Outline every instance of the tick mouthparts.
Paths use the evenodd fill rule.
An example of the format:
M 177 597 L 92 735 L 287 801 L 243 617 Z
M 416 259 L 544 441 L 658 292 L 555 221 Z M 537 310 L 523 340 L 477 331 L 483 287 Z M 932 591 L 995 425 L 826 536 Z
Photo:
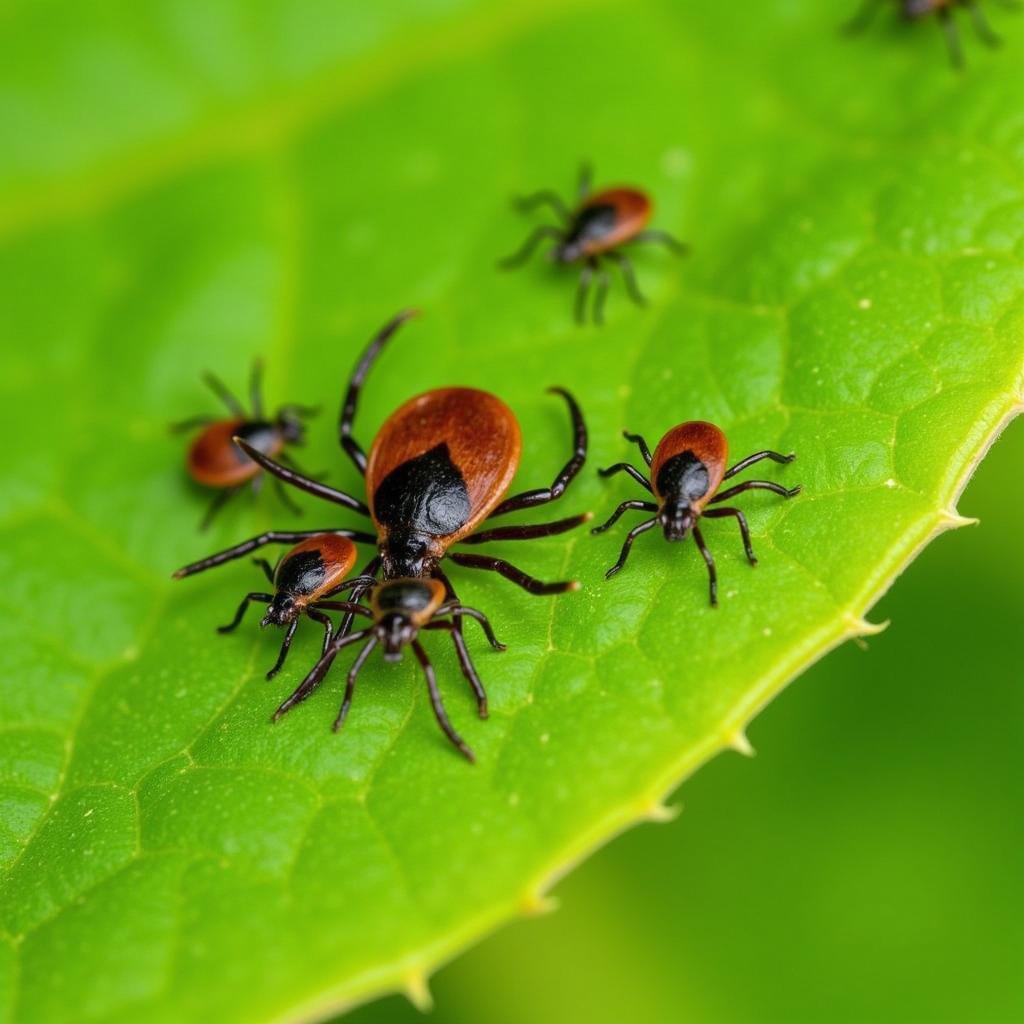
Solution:
M 267 626 L 271 623 L 270 612 L 268 611 L 266 615 L 261 619 L 260 624 L 261 628 L 265 628 Z

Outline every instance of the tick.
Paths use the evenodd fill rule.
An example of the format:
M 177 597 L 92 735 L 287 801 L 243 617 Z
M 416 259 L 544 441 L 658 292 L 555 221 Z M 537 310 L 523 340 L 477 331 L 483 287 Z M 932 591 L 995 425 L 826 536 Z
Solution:
M 639 288 L 631 260 L 620 248 L 627 243 L 659 242 L 681 256 L 688 248 L 665 231 L 646 228 L 652 214 L 652 203 L 647 194 L 637 188 L 622 186 L 592 191 L 590 169 L 585 166 L 580 173 L 577 205 L 571 210 L 553 190 L 544 190 L 518 200 L 518 205 L 525 213 L 543 205 L 549 207 L 561 222 L 558 226 L 547 224 L 537 227 L 518 251 L 500 263 L 503 268 L 514 268 L 525 263 L 544 239 L 550 239 L 555 243 L 549 257 L 559 264 L 578 264 L 581 268 L 575 303 L 575 316 L 578 323 L 585 323 L 588 293 L 596 278 L 596 289 L 592 312 L 594 323 L 602 324 L 604 306 L 610 282 L 605 261 L 614 263 L 621 272 L 628 294 L 637 305 L 646 305 L 646 300 Z
M 279 706 L 273 716 L 275 721 L 309 696 L 322 680 L 338 652 L 346 646 L 365 641 L 348 672 L 344 697 L 333 727 L 335 731 L 340 730 L 348 714 L 358 674 L 376 646 L 380 646 L 386 662 L 401 661 L 403 649 L 411 647 L 424 673 L 433 710 L 439 726 L 453 745 L 471 762 L 476 761 L 472 751 L 451 725 L 445 710 L 432 664 L 418 637 L 420 630 L 446 630 L 456 637 L 457 623 L 463 617 L 470 617 L 479 622 L 491 646 L 500 652 L 506 647 L 498 641 L 487 617 L 481 612 L 451 599 L 445 583 L 435 578 L 397 578 L 373 585 L 368 606 L 355 602 L 338 602 L 334 605 L 353 615 L 369 618 L 372 623 L 365 628 L 339 636 L 298 688 Z M 455 645 L 466 678 L 476 678 L 476 672 L 465 649 Z M 482 717 L 486 717 L 486 698 L 478 694 L 478 705 Z
M 376 543 L 377 551 L 361 575 L 388 580 L 407 578 L 435 578 L 444 585 L 450 601 L 458 598 L 439 562 L 445 558 L 462 567 L 496 572 L 533 594 L 555 594 L 579 588 L 575 581 L 543 582 L 501 558 L 453 550 L 453 546 L 503 541 L 528 540 L 563 533 L 591 519 L 587 513 L 539 524 L 498 526 L 478 531 L 484 521 L 558 500 L 585 463 L 588 435 L 580 408 L 568 390 L 552 388 L 567 403 L 572 427 L 572 455 L 550 485 L 505 497 L 520 462 L 521 432 L 513 412 L 495 395 L 476 389 L 456 387 L 431 390 L 407 401 L 386 420 L 375 438 L 368 457 L 352 433 L 361 389 L 381 350 L 412 311 L 397 315 L 373 339 L 357 363 L 343 401 L 339 425 L 340 443 L 364 479 L 371 505 L 285 467 L 239 438 L 240 447 L 258 464 L 283 482 L 371 518 L 376 534 L 344 531 L 353 541 Z M 180 569 L 175 576 L 188 576 L 243 556 L 261 545 L 299 536 L 269 532 Z M 453 638 L 463 671 L 476 692 L 482 717 L 486 715 L 486 699 L 465 647 L 459 615 L 454 616 Z M 342 622 L 324 658 L 332 658 L 351 623 L 351 612 Z M 353 599 L 358 600 L 362 589 L 354 588 Z
M 274 588 L 274 593 L 250 592 L 243 598 L 231 622 L 218 628 L 219 633 L 230 633 L 240 625 L 251 602 L 258 602 L 267 604 L 267 610 L 261 621 L 261 626 L 273 625 L 287 627 L 277 660 L 265 676 L 268 680 L 274 677 L 282 667 L 288 654 L 300 618 L 304 615 L 321 624 L 324 630 L 323 651 L 327 649 L 333 634 L 332 623 L 325 610 L 345 610 L 345 606 L 328 599 L 344 590 L 372 584 L 373 580 L 362 577 L 346 580 L 356 560 L 356 546 L 349 537 L 336 532 L 322 532 L 309 535 L 302 533 L 277 535 L 279 540 L 301 538 L 298 543 L 284 554 L 275 569 L 263 558 L 254 559 Z
M 672 428 L 662 437 L 653 454 L 642 436 L 624 432 L 625 439 L 637 444 L 649 471 L 648 477 L 631 464 L 622 462 L 598 471 L 603 478 L 624 471 L 653 495 L 656 501 L 629 500 L 622 502 L 606 522 L 592 531 L 596 534 L 607 530 L 628 510 L 656 513 L 628 532 L 617 562 L 606 571 L 606 579 L 623 569 L 635 538 L 659 525 L 667 542 L 683 541 L 691 534 L 707 566 L 711 606 L 717 606 L 717 577 L 714 560 L 704 541 L 697 522 L 702 518 L 736 517 L 750 566 L 757 564 L 746 519 L 742 511 L 734 507 L 708 508 L 748 490 L 765 489 L 790 499 L 800 492 L 800 486 L 787 489 L 776 483 L 764 480 L 748 480 L 720 492 L 720 484 L 765 458 L 785 465 L 795 459 L 795 454 L 783 455 L 770 450 L 756 451 L 727 470 L 728 444 L 724 433 L 712 423 L 691 420 Z
M 191 444 L 186 461 L 187 472 L 198 484 L 218 490 L 200 524 L 204 531 L 225 504 L 248 484 L 258 493 L 263 481 L 262 469 L 233 442 L 233 437 L 241 437 L 254 449 L 295 466 L 285 447 L 302 445 L 304 433 L 303 420 L 317 411 L 297 404 L 284 405 L 273 418 L 264 417 L 262 393 L 262 366 L 258 360 L 253 366 L 250 381 L 250 412 L 215 375 L 206 373 L 203 380 L 231 412 L 231 418 L 219 419 L 211 415 L 199 415 L 173 425 L 172 429 L 177 432 L 203 428 Z M 280 498 L 292 512 L 300 511 L 279 482 L 274 481 Z
M 895 0 L 896 9 L 906 22 L 918 21 L 934 15 L 944 34 L 952 64 L 960 69 L 964 63 L 958 30 L 953 15 L 957 7 L 966 8 L 972 20 L 976 33 L 981 41 L 992 48 L 1001 45 L 1001 38 L 992 30 L 982 12 L 978 0 Z M 865 29 L 882 5 L 892 4 L 894 0 L 864 0 L 860 10 L 846 26 L 846 31 L 855 32 Z M 1003 0 L 1001 6 L 1016 9 L 1020 6 L 1015 0 Z

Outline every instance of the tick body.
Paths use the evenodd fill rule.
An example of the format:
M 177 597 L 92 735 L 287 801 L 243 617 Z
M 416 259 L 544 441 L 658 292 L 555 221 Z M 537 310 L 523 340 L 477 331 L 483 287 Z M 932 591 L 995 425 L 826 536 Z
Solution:
M 257 491 L 263 480 L 263 470 L 233 442 L 234 437 L 240 437 L 262 454 L 294 464 L 285 450 L 289 445 L 301 445 L 304 433 L 303 419 L 315 411 L 299 405 L 284 405 L 273 418 L 264 417 L 261 382 L 261 363 L 254 364 L 250 383 L 251 410 L 247 411 L 218 378 L 208 374 L 203 378 L 232 414 L 231 418 L 219 419 L 212 416 L 198 416 L 174 425 L 173 430 L 180 431 L 202 428 L 190 446 L 186 460 L 186 468 L 191 478 L 201 485 L 218 491 L 209 507 L 201 525 L 204 530 L 227 501 L 249 483 Z M 280 498 L 293 511 L 299 511 L 283 489 L 275 480 Z
M 373 582 L 361 577 L 345 581 L 357 558 L 356 546 L 351 539 L 338 533 L 324 532 L 306 536 L 282 556 L 275 570 L 265 559 L 254 559 L 274 588 L 274 593 L 252 592 L 243 598 L 232 621 L 218 630 L 221 634 L 231 632 L 239 626 L 251 602 L 266 603 L 267 611 L 261 622 L 262 626 L 275 625 L 287 628 L 276 664 L 265 675 L 270 680 L 282 668 L 300 619 L 304 614 L 324 627 L 323 650 L 327 648 L 333 635 L 331 619 L 323 612 L 339 607 L 327 599 L 343 590 Z
M 576 581 L 545 582 L 529 575 L 502 558 L 452 549 L 456 545 L 533 539 L 563 533 L 590 519 L 589 512 L 550 522 L 478 529 L 488 519 L 545 504 L 560 498 L 585 462 L 588 436 L 581 411 L 568 390 L 552 388 L 567 403 L 572 429 L 572 453 L 551 485 L 506 496 L 519 464 L 521 446 L 520 429 L 513 413 L 498 397 L 470 388 L 445 388 L 427 392 L 407 401 L 386 420 L 374 440 L 368 457 L 353 435 L 352 427 L 362 386 L 379 353 L 398 327 L 413 313 L 405 312 L 392 319 L 370 343 L 354 370 L 342 407 L 339 428 L 341 445 L 365 480 L 369 504 L 292 470 L 238 437 L 238 444 L 248 456 L 281 481 L 369 517 L 376 533 L 339 530 L 356 542 L 374 543 L 378 551 L 362 571 L 367 578 L 383 577 L 385 581 L 414 578 L 440 581 L 450 602 L 457 602 L 455 591 L 439 563 L 446 558 L 461 567 L 494 571 L 534 594 L 555 594 L 578 588 Z M 304 535 L 270 532 L 182 568 L 176 576 L 192 575 L 242 556 L 264 544 L 303 539 Z M 464 644 L 461 611 L 454 614 L 452 635 L 464 674 L 474 690 L 483 715 L 487 701 Z M 322 679 L 358 612 L 349 610 L 332 642 L 308 678 Z M 357 601 L 367 585 L 353 588 L 352 598 Z M 309 692 L 304 681 L 296 692 Z
M 998 47 L 1002 41 L 988 23 L 980 7 L 980 0 L 864 0 L 859 11 L 846 27 L 847 31 L 856 32 L 866 27 L 880 8 L 884 6 L 895 7 L 901 17 L 908 22 L 920 21 L 930 17 L 935 17 L 945 37 L 951 61 L 955 67 L 962 67 L 964 63 L 962 50 L 954 13 L 957 8 L 966 9 L 977 35 L 982 42 L 991 47 Z M 1001 7 L 1019 8 L 1017 0 L 1001 0 Z
M 677 542 L 692 536 L 707 566 L 709 577 L 710 604 L 717 606 L 717 575 L 714 561 L 697 523 L 702 518 L 736 517 L 750 565 L 757 565 L 745 516 L 740 509 L 732 507 L 710 507 L 748 490 L 765 489 L 790 499 L 801 491 L 799 486 L 789 489 L 770 481 L 749 480 L 722 491 L 720 487 L 724 481 L 763 459 L 785 464 L 794 460 L 795 454 L 784 455 L 768 450 L 759 451 L 728 468 L 728 444 L 724 433 L 713 424 L 703 421 L 689 421 L 674 427 L 664 435 L 652 454 L 645 440 L 639 435 L 624 433 L 625 438 L 636 443 L 648 468 L 647 476 L 629 463 L 619 463 L 599 471 L 603 477 L 624 471 L 649 492 L 656 501 L 629 500 L 621 503 L 607 522 L 591 531 L 598 534 L 608 529 L 627 511 L 643 511 L 654 513 L 653 517 L 642 522 L 628 533 L 618 560 L 605 574 L 609 579 L 624 567 L 636 536 L 660 526 L 666 541 Z
M 660 242 L 681 255 L 687 248 L 665 231 L 647 229 L 653 210 L 650 198 L 641 190 L 630 187 L 616 187 L 592 192 L 589 169 L 584 168 L 580 177 L 578 203 L 570 210 L 557 194 L 547 189 L 518 201 L 525 212 L 546 204 L 560 220 L 558 225 L 540 225 L 529 237 L 520 250 L 501 263 L 506 268 L 516 267 L 527 261 L 543 240 L 550 239 L 555 243 L 549 253 L 553 261 L 562 264 L 580 264 L 581 270 L 575 305 L 576 320 L 581 323 L 587 319 L 587 303 L 591 287 L 596 279 L 596 291 L 591 313 L 595 322 L 602 322 L 604 305 L 610 282 L 605 262 L 614 263 L 622 274 L 629 295 L 639 306 L 647 303 L 638 286 L 632 263 L 621 247 L 629 243 Z
M 348 645 L 363 644 L 348 672 L 344 698 L 334 724 L 335 732 L 342 727 L 349 711 L 358 674 L 375 647 L 380 647 L 385 661 L 399 662 L 406 647 L 411 647 L 425 676 L 433 710 L 439 725 L 451 743 L 471 762 L 475 760 L 473 753 L 452 726 L 446 713 L 430 658 L 418 638 L 422 630 L 445 630 L 457 637 L 457 623 L 466 616 L 479 622 L 491 646 L 500 652 L 506 649 L 497 639 L 486 616 L 477 610 L 463 605 L 450 597 L 449 588 L 439 578 L 395 578 L 372 586 L 368 606 L 354 601 L 336 603 L 352 615 L 371 619 L 367 627 L 338 637 L 300 686 L 281 704 L 273 716 L 275 721 L 309 696 L 322 680 L 338 652 Z M 477 678 L 468 654 L 456 643 L 456 651 L 465 675 Z M 481 684 L 477 694 L 479 717 L 487 716 L 486 696 Z

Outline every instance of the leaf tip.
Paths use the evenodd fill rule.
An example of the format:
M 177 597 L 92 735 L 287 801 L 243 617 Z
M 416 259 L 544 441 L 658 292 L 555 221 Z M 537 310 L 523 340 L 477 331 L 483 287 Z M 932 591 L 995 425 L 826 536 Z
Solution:
M 955 510 L 944 510 L 939 511 L 938 530 L 943 531 L 957 529 L 968 526 L 976 525 L 979 523 L 979 519 L 975 517 L 965 517 L 961 515 Z
M 403 974 L 401 984 L 401 990 L 412 1005 L 421 1012 L 426 1013 L 433 1008 L 433 999 L 429 987 L 427 972 L 422 967 L 415 967 L 410 969 Z
M 745 757 L 754 757 L 756 753 L 746 734 L 744 729 L 740 728 L 727 735 L 725 741 L 728 747 Z

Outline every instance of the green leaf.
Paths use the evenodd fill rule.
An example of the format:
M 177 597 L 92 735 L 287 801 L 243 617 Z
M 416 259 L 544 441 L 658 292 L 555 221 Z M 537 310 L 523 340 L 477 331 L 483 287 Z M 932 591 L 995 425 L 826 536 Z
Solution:
M 998 12 L 1004 52 L 969 45 L 969 71 L 951 72 L 935 25 L 840 37 L 835 14 L 809 2 L 574 5 L 567 2 L 349 5 L 342 11 L 308 3 L 120 5 L 19 5 L 5 18 L 0 209 L 4 455 L 0 804 L 0 1021 L 306 1020 L 402 985 L 416 995 L 432 967 L 515 914 L 538 909 L 551 882 L 619 829 L 665 814 L 661 800 L 685 775 L 726 746 L 744 749 L 743 725 L 797 673 L 840 641 L 872 632 L 864 614 L 924 543 L 960 521 L 953 505 L 972 468 L 1024 395 L 1024 133 L 1019 101 L 1024 20 Z M 425 388 L 459 382 L 498 391 L 520 416 L 526 444 L 517 487 L 547 484 L 569 451 L 564 411 L 542 388 L 560 382 L 578 394 L 591 424 L 592 459 L 558 509 L 609 511 L 636 490 L 622 477 L 599 482 L 593 468 L 631 456 L 622 427 L 656 437 L 681 419 L 710 418 L 727 430 L 736 457 L 769 445 L 800 457 L 766 476 L 805 488 L 799 500 L 743 496 L 762 566 L 750 570 L 731 522 L 706 524 L 722 581 L 722 607 L 712 611 L 697 550 L 644 536 L 622 575 L 602 582 L 622 535 L 556 537 L 504 550 L 535 575 L 583 580 L 580 594 L 534 599 L 496 577 L 456 572 L 460 593 L 489 614 L 510 651 L 499 657 L 472 638 L 493 714 L 481 723 L 444 637 L 430 639 L 450 714 L 480 758 L 472 769 L 444 744 L 414 663 L 367 665 L 344 733 L 331 735 L 341 673 L 274 728 L 267 717 L 317 653 L 317 628 L 302 628 L 288 667 L 271 685 L 262 681 L 280 638 L 249 627 L 226 639 L 212 633 L 261 576 L 246 563 L 173 584 L 172 568 L 266 527 L 355 525 L 355 518 L 309 500 L 299 521 L 267 495 L 230 507 L 206 537 L 195 532 L 206 497 L 188 485 L 168 422 L 213 407 L 197 376 L 210 368 L 240 387 L 254 354 L 266 356 L 273 399 L 323 403 L 303 463 L 349 489 L 360 484 L 333 441 L 333 414 L 355 355 L 378 324 L 408 303 L 426 312 L 395 341 L 370 382 L 357 428 L 365 442 L 396 403 Z M 580 156 L 596 159 L 600 180 L 641 182 L 656 197 L 656 223 L 693 243 L 688 261 L 645 250 L 635 260 L 652 308 L 637 311 L 616 287 L 603 330 L 571 323 L 572 276 L 540 262 L 514 275 L 493 269 L 535 222 L 508 209 L 509 194 L 569 181 Z

